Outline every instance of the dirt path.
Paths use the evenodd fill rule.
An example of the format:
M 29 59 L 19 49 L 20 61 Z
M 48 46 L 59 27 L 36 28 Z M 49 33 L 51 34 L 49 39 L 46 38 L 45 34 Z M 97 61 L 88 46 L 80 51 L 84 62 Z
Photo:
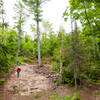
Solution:
M 62 99 L 62 97 L 73 93 L 74 89 L 74 87 L 70 87 L 65 85 L 58 85 L 57 87 L 57 84 L 53 82 L 54 77 L 53 76 L 57 75 L 55 74 L 57 73 L 53 72 L 49 69 L 51 66 L 47 64 L 45 66 L 38 69 L 36 64 L 31 64 L 23 63 L 22 67 L 21 65 L 22 70 L 18 79 L 16 73 L 17 72 L 12 73 L 8 80 L 4 83 L 3 93 L 0 94 L 0 100 L 68 100 L 66 99 Z M 81 95 L 81 100 L 100 100 L 99 88 L 98 90 L 94 90 L 90 88 L 81 88 L 80 87 L 79 92 Z M 36 94 L 37 96 L 35 99 Z M 59 96 L 60 98 L 60 99 L 58 98 Z M 37 95 L 38 94 L 40 95 Z M 40 98 L 37 98 L 38 97 Z
M 38 92 L 43 92 L 41 91 L 49 90 L 52 86 L 51 87 L 49 79 L 44 76 L 43 76 L 39 74 L 35 73 L 33 65 L 23 64 L 25 65 L 21 66 L 22 70 L 20 74 L 20 77 L 19 78 L 15 77 L 17 76 L 15 71 L 15 73 L 11 75 L 10 79 L 5 83 L 4 88 L 3 100 L 30 100 L 28 99 L 32 100 L 34 100 L 30 98 L 34 97 L 32 96 Z

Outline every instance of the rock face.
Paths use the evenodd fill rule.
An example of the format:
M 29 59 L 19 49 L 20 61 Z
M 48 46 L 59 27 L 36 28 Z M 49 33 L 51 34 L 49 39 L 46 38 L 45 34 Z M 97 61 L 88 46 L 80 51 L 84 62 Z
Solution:
M 23 65 L 25 66 L 21 66 L 22 70 L 20 73 L 19 79 L 18 77 L 17 79 L 17 75 L 16 71 L 15 73 L 11 75 L 10 79 L 6 82 L 4 87 L 5 91 L 7 91 L 12 95 L 11 100 L 14 100 L 15 99 L 15 95 L 28 96 L 34 93 L 44 91 L 42 90 L 47 90 L 53 86 L 50 86 L 49 81 L 49 79 L 44 76 L 40 75 L 42 74 L 35 73 L 34 69 L 33 67 L 28 65 Z

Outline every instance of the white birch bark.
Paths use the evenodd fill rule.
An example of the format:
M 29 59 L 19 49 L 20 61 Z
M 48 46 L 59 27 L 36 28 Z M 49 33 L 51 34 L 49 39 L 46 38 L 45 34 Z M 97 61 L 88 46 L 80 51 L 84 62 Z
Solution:
M 41 60 L 40 47 L 40 37 L 39 26 L 39 22 L 37 20 L 37 40 L 38 52 L 38 67 L 42 66 L 41 65 Z
M 15 65 L 17 65 L 18 56 L 19 54 L 20 42 L 20 36 L 18 36 L 18 45 L 17 49 L 16 60 Z

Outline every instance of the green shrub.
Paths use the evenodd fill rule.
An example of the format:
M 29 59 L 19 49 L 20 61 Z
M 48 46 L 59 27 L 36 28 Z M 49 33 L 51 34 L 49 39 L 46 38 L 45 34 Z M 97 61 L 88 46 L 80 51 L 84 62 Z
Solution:
M 64 96 L 63 95 L 63 100 L 80 100 L 80 94 L 78 93 L 73 93 L 75 94 L 71 94 Z
M 52 96 L 51 94 L 50 99 L 55 100 L 61 100 L 60 96 L 57 96 L 56 91 L 53 91 Z
M 57 83 L 59 81 L 56 79 L 52 81 L 55 83 Z
M 71 100 L 72 94 L 64 96 L 63 95 L 63 100 Z
M 100 81 L 100 68 L 98 67 L 91 67 L 90 70 L 89 76 L 89 80 L 94 82 L 98 82 L 99 79 Z
M 95 81 L 98 83 L 100 83 L 100 80 Z
M 62 72 L 62 82 L 65 84 L 66 83 L 71 86 L 74 85 L 74 79 L 73 75 L 74 77 L 73 73 L 71 69 L 64 68 Z
M 72 99 L 70 100 L 80 100 L 80 94 L 78 93 L 74 93 Z
M 17 60 L 18 65 L 19 64 L 22 64 L 23 60 L 23 57 L 21 56 L 19 56 Z
M 36 94 L 35 96 L 34 94 L 34 98 L 40 98 L 40 94 Z
M 6 46 L 2 44 L 0 44 L 0 73 L 7 72 L 9 71 L 9 61 L 8 63 L 9 60 L 7 56 L 8 50 Z
M 50 97 L 50 99 L 55 99 L 57 96 L 56 92 L 54 90 L 52 94 Z
M 26 62 L 30 62 L 31 64 L 32 60 L 31 58 L 23 58 L 23 61 Z
M 88 78 L 85 74 L 81 73 L 80 76 L 81 79 L 84 80 L 88 79 Z
M 6 80 L 5 78 L 1 78 L 0 80 L 0 84 L 4 83 Z
M 59 71 L 59 64 L 55 63 L 57 62 L 52 62 L 52 67 L 50 68 L 54 71 Z
M 59 86 L 60 89 L 64 88 L 62 87 L 64 86 Z

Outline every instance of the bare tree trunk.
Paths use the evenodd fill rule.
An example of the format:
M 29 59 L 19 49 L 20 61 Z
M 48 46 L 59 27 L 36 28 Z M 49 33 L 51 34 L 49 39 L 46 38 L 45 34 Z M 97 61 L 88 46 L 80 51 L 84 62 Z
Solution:
M 75 91 L 77 94 L 77 70 L 76 72 L 77 66 L 75 61 L 74 66 L 74 73 L 75 85 Z
M 78 70 L 78 66 L 79 60 L 77 54 L 78 56 L 77 52 L 76 48 L 77 50 L 77 45 L 79 45 L 78 42 L 78 37 L 77 26 L 77 22 L 75 20 L 75 34 L 74 32 L 75 36 L 75 41 L 74 39 L 75 45 L 73 49 L 74 51 L 74 64 L 75 62 L 74 67 L 74 73 L 75 85 L 75 91 L 77 94 L 77 78 L 79 71 Z M 74 44 L 73 43 L 73 45 L 74 45 Z
M 19 53 L 20 43 L 20 36 L 18 36 L 18 45 L 17 50 L 16 59 L 15 66 L 17 63 Z
M 2 19 L 2 42 L 4 42 L 4 19 Z M 3 18 L 3 15 L 2 16 Z
M 4 42 L 4 15 L 3 17 L 4 11 L 4 4 L 2 0 L 2 13 L 1 11 L 2 15 L 2 42 Z
M 77 77 L 74 71 L 74 75 L 75 83 L 75 93 L 77 93 Z
M 75 20 L 75 30 L 76 32 L 74 34 L 73 29 L 73 25 L 71 15 L 70 17 L 71 21 L 71 25 L 72 37 L 72 47 L 73 53 L 74 63 L 73 68 L 74 72 L 74 76 L 75 82 L 74 80 L 75 84 L 75 93 L 77 93 L 77 62 L 78 64 L 77 57 L 77 52 L 76 48 L 77 42 L 77 34 L 78 36 L 77 29 L 77 24 Z
M 40 47 L 40 38 L 39 25 L 39 21 L 37 21 L 37 40 L 38 52 L 38 67 L 42 66 L 41 65 L 41 60 Z
M 62 83 L 62 46 L 60 49 L 60 83 Z
M 24 22 L 24 18 L 25 18 L 23 11 L 24 12 L 23 8 L 24 10 L 24 6 L 23 5 L 19 0 L 17 4 L 15 4 L 17 10 L 18 9 L 20 11 L 16 12 L 18 15 L 18 19 L 16 27 L 18 31 L 18 45 L 17 50 L 16 59 L 15 66 L 18 62 L 18 58 L 20 49 L 20 44 L 21 36 L 23 31 L 22 30 L 22 26 Z

